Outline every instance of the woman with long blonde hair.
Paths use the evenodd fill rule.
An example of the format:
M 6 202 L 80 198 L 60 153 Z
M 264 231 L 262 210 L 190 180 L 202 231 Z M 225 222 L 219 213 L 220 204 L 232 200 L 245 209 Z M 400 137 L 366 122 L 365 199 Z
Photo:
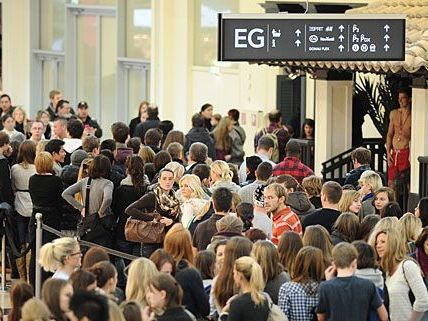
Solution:
M 222 118 L 214 130 L 213 133 L 215 144 L 216 155 L 216 159 L 219 160 L 229 161 L 231 158 L 232 139 L 230 135 L 233 128 L 233 124 L 231 119 L 227 116 Z
M 15 122 L 15 129 L 20 132 L 26 135 L 26 134 L 28 130 L 28 119 L 25 111 L 21 106 L 20 108 L 19 106 L 15 108 L 12 114 L 12 116 Z
M 421 269 L 415 261 L 407 256 L 407 248 L 405 240 L 398 229 L 394 228 L 377 230 L 371 245 L 374 246 L 382 270 L 386 275 L 386 285 L 388 289 L 389 303 L 389 315 L 391 321 L 412 320 L 420 320 L 427 309 L 428 311 L 428 292 L 422 277 Z M 412 301 L 410 292 L 414 296 Z
M 358 214 L 361 208 L 362 204 L 361 200 L 362 200 L 361 194 L 358 191 L 354 190 L 345 190 L 342 194 L 341 198 L 338 205 L 338 209 L 341 213 L 350 212 L 356 214 Z
M 262 293 L 265 286 L 262 269 L 253 257 L 244 256 L 235 261 L 233 269 L 233 277 L 235 286 L 240 289 L 240 295 L 233 299 L 231 303 L 226 305 L 222 310 L 220 316 L 220 320 L 225 320 L 222 316 L 228 312 L 228 316 L 227 320 L 246 321 L 266 321 L 268 318 L 270 310 L 270 305 L 267 297 Z
M 153 278 L 159 274 L 159 273 L 154 263 L 150 260 L 143 257 L 141 257 L 132 261 L 129 267 L 125 293 L 127 301 L 134 300 L 136 301 L 144 307 L 148 305 L 146 299 L 146 294 L 149 283 Z
M 164 243 L 164 250 L 171 254 L 174 259 L 176 265 L 175 270 L 175 278 L 182 288 L 184 293 L 183 300 L 183 305 L 198 318 L 204 317 L 209 314 L 209 303 L 205 293 L 202 279 L 198 271 L 194 267 L 194 259 L 191 236 L 189 231 L 184 228 L 182 224 L 177 223 L 169 230 L 165 236 Z
M 422 231 L 422 223 L 420 219 L 411 213 L 405 213 L 399 220 L 401 232 L 405 239 L 408 249 L 408 255 L 416 251 L 415 243 Z
M 238 193 L 240 187 L 236 184 L 232 182 L 233 174 L 232 170 L 230 169 L 228 164 L 224 161 L 220 160 L 215 160 L 210 166 L 210 177 L 211 185 L 210 190 L 212 193 L 216 189 L 220 187 L 224 187 L 228 189 L 232 192 Z
M 182 214 L 181 218 L 181 222 L 185 228 L 189 229 L 190 225 L 195 221 L 201 220 L 208 211 L 210 207 L 210 203 L 209 198 L 206 194 L 202 188 L 201 182 L 198 176 L 191 174 L 187 174 L 182 177 L 179 182 L 180 189 L 182 201 L 180 206 Z

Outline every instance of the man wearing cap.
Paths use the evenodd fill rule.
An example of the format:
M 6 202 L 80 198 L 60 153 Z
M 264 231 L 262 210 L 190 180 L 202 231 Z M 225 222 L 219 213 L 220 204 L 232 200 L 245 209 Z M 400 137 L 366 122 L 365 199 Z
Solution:
M 89 107 L 87 103 L 83 101 L 82 101 L 78 103 L 77 108 L 78 108 L 77 113 L 78 118 L 81 120 L 84 126 L 84 134 L 89 135 L 93 135 L 99 138 L 102 136 L 102 130 L 96 120 L 92 119 L 89 115 L 89 110 L 88 112 Z
M 290 140 L 286 146 L 286 156 L 283 161 L 278 164 L 278 165 L 274 167 L 272 176 L 278 176 L 286 174 L 293 176 L 300 184 L 305 177 L 312 175 L 315 173 L 307 166 L 300 161 L 301 150 L 299 145 L 296 141 Z

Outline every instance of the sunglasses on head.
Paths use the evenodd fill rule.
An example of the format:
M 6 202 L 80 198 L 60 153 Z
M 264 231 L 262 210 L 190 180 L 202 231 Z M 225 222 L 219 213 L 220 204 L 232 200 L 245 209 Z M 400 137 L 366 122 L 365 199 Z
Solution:
M 80 101 L 82 102 L 79 102 L 77 106 L 78 108 L 82 108 L 86 109 L 88 108 L 88 104 L 84 101 Z

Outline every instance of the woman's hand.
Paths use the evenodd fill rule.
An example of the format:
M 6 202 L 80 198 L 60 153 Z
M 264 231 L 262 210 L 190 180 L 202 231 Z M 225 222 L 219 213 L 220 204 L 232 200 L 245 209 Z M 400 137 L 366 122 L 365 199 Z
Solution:
M 171 226 L 169 225 L 173 224 L 173 220 L 165 217 L 162 217 L 160 220 L 160 222 L 166 226 Z
M 81 216 L 84 217 L 85 217 L 85 209 L 84 207 L 81 211 Z
M 225 155 L 225 161 L 228 162 L 230 161 L 232 156 L 229 154 L 230 155 Z
M 154 312 L 150 312 L 150 309 L 147 305 L 143 310 L 142 316 L 142 320 L 145 321 L 153 321 L 155 320 L 155 316 Z

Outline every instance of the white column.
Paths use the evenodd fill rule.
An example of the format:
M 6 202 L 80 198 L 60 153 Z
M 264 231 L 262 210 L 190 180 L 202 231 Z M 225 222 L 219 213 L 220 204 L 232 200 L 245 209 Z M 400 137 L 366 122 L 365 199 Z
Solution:
M 428 126 L 427 128 L 428 120 L 428 89 L 422 88 L 412 88 L 412 113 L 411 117 L 412 119 L 411 136 L 410 157 L 411 171 L 410 192 L 418 194 L 419 192 L 419 163 L 416 159 L 420 156 L 428 156 L 428 144 L 423 142 L 428 136 Z
M 339 154 L 352 146 L 352 97 L 353 81 L 347 81 L 317 80 L 316 85 L 315 100 L 316 104 L 315 109 L 315 166 L 314 170 L 317 175 L 321 175 L 322 163 L 333 156 Z
M 23 106 L 28 112 L 30 104 L 30 77 L 31 39 L 30 35 L 31 31 L 30 24 L 31 11 L 30 9 L 31 3 L 27 0 L 2 1 L 2 87 L 2 92 L 10 95 L 14 106 L 18 105 Z
M 155 17 L 154 26 L 154 38 L 158 40 L 154 43 L 155 47 L 153 51 L 152 72 L 154 82 L 153 87 L 152 101 L 159 106 L 160 114 L 162 119 L 171 120 L 174 124 L 175 129 L 187 131 L 190 125 L 191 113 L 192 108 L 189 103 L 191 95 L 191 78 L 192 46 L 190 45 L 192 38 L 191 26 L 193 18 L 191 7 L 191 1 L 174 1 L 160 0 L 154 2 Z

